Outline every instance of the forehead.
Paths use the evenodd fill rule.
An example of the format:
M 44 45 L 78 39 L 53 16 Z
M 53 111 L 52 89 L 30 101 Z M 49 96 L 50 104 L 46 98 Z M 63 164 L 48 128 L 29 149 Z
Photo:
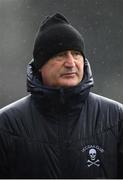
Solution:
M 70 53 L 73 55 L 80 55 L 84 60 L 84 55 L 82 54 L 83 53 L 77 50 L 73 50 L 69 49 L 71 50 L 66 50 L 59 52 L 49 59 L 50 61 L 50 59 L 54 59 L 56 57 L 62 56 L 61 57 Z
M 62 51 L 61 51 L 57 53 L 56 54 L 56 55 L 59 54 L 70 52 L 72 53 L 77 52 L 81 54 L 82 54 L 82 52 L 78 50 L 74 49 L 70 49 Z

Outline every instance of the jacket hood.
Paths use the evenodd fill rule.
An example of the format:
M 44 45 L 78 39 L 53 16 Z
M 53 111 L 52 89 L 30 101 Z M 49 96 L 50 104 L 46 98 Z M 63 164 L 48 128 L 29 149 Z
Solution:
M 76 86 L 65 88 L 58 88 L 48 87 L 44 85 L 37 74 L 35 73 L 33 64 L 34 62 L 33 60 L 28 64 L 27 69 L 27 91 L 31 93 L 32 94 L 32 98 L 39 111 L 44 112 L 48 112 L 48 113 L 56 111 L 57 111 L 58 113 L 61 108 L 64 113 L 70 111 L 75 112 L 79 111 L 81 107 L 81 103 L 84 103 L 90 91 L 90 89 L 93 85 L 93 79 L 91 69 L 89 63 L 87 59 L 85 59 L 84 70 L 84 77 L 82 81 Z
M 72 108 L 70 107 L 75 107 L 79 105 L 83 102 L 84 102 L 88 95 L 90 91 L 90 89 L 93 85 L 93 79 L 91 70 L 90 65 L 87 59 L 85 59 L 84 70 L 84 77 L 82 81 L 76 86 L 65 88 L 58 88 L 48 87 L 44 85 L 38 76 L 35 72 L 33 66 L 34 61 L 33 60 L 28 64 L 27 69 L 27 91 L 31 93 L 34 100 L 39 106 L 40 107 L 42 106 L 41 103 L 43 103 L 43 106 L 46 109 L 52 107 L 56 107 L 54 108 L 61 107 L 65 109 L 65 108 L 69 110 Z
M 63 113 L 72 111 L 73 113 L 79 111 L 81 108 L 81 103 L 84 103 L 90 91 L 90 89 L 93 85 L 93 79 L 91 70 L 90 65 L 87 59 L 85 59 L 84 70 L 84 77 L 82 81 L 76 86 L 65 88 L 58 88 L 48 87 L 44 85 L 36 73 L 35 74 L 33 63 L 34 63 L 33 59 L 28 65 L 27 68 L 27 91 L 31 93 L 32 94 L 32 98 L 35 104 L 41 113 L 42 112 L 48 112 L 48 113 L 52 112 L 53 113 L 55 111 L 59 112 L 62 108 Z
M 86 58 L 85 60 L 84 69 L 84 77 L 82 81 L 76 86 L 65 88 L 60 88 L 48 87 L 43 84 L 38 76 L 35 72 L 33 68 L 34 59 L 33 61 L 33 58 L 29 64 L 28 63 L 27 70 L 27 91 L 31 93 L 32 94 L 40 94 L 40 96 L 49 96 L 54 94 L 56 96 L 57 93 L 61 93 L 65 95 L 78 94 L 78 93 L 81 94 L 92 87 L 94 83 L 92 73 L 89 62 Z
M 91 70 L 90 65 L 87 59 L 85 59 L 84 70 L 84 77 L 82 81 L 76 86 L 71 87 L 67 88 L 60 88 L 48 87 L 43 84 L 38 76 L 35 72 L 33 68 L 33 64 L 34 62 L 33 58 L 29 64 L 28 63 L 27 70 L 27 91 L 34 95 L 37 95 L 43 98 L 47 98 L 45 97 L 56 99 L 58 100 L 59 98 L 63 100 L 63 101 L 72 97 L 73 99 L 74 95 L 76 96 L 80 95 L 82 99 L 80 100 L 84 100 L 87 96 L 89 92 L 91 87 L 92 87 L 94 83 Z

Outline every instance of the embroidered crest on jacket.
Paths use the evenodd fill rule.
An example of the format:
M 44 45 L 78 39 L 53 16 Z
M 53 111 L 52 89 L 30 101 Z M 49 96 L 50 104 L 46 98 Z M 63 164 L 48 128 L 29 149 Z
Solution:
M 100 159 L 98 157 L 99 154 L 104 152 L 104 149 L 103 149 L 97 145 L 88 145 L 84 147 L 81 151 L 83 152 L 87 151 L 87 162 L 86 160 L 87 167 L 96 166 L 94 167 L 99 167 L 101 163 Z

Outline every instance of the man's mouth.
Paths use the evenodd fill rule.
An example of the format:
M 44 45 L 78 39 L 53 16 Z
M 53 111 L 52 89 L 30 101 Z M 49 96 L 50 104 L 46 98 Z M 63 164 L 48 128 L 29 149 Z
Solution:
M 74 77 L 76 74 L 76 72 L 69 72 L 68 73 L 64 73 L 63 72 L 62 77 Z

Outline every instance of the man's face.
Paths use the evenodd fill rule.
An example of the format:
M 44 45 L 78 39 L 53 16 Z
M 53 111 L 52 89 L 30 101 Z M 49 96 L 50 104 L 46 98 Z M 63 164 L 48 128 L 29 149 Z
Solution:
M 84 72 L 84 59 L 81 53 L 77 51 L 71 50 L 67 50 L 69 51 L 65 51 L 58 54 L 54 57 L 48 60 L 48 62 L 42 66 L 39 70 L 40 73 L 42 77 L 43 83 L 45 85 L 53 87 L 68 87 L 75 86 L 82 80 Z

